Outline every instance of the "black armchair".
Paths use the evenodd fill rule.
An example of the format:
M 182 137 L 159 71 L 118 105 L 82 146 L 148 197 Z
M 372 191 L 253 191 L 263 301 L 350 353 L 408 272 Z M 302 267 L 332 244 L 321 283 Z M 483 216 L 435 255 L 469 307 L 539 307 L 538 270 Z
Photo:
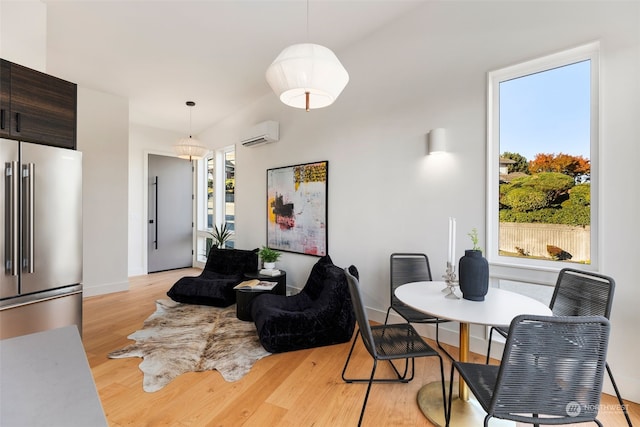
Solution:
M 184 277 L 178 280 L 166 294 L 176 302 L 222 307 L 226 307 L 236 302 L 234 287 L 244 280 L 244 273 L 255 272 L 258 267 L 258 249 L 251 250 L 229 249 L 220 249 L 213 247 L 210 251 L 205 267 L 199 276 L 191 277 Z
M 334 265 L 331 259 L 328 255 L 321 258 L 313 267 L 305 286 L 298 294 L 291 296 L 268 294 L 259 295 L 252 302 L 251 311 L 261 343 L 266 350 L 272 353 L 277 353 L 348 342 L 352 337 L 355 327 L 355 316 L 345 274 L 342 268 Z M 358 276 L 358 270 L 353 265 L 349 269 L 352 275 Z

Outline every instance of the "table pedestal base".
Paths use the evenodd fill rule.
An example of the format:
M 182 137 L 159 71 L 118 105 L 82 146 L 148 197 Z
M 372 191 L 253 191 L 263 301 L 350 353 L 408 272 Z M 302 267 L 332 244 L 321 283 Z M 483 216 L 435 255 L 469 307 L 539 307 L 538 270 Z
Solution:
M 458 385 L 456 381 L 453 388 L 452 414 L 450 423 L 451 427 L 477 427 L 483 425 L 486 413 L 472 395 L 466 401 L 458 399 Z M 439 427 L 443 427 L 446 425 L 443 408 L 441 382 L 433 382 L 422 387 L 418 393 L 418 404 L 424 415 L 433 423 Z M 508 426 L 512 427 L 517 424 L 514 422 L 492 418 L 490 422 L 490 426 Z M 445 382 L 445 390 L 448 394 L 449 387 L 449 383 Z

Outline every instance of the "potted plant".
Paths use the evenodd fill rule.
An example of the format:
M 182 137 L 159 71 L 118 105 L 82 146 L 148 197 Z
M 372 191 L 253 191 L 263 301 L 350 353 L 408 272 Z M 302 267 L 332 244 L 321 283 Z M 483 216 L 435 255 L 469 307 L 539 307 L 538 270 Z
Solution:
M 282 253 L 274 250 L 265 246 L 262 246 L 258 253 L 259 257 L 263 260 L 263 267 L 266 269 L 275 269 L 275 262 L 281 257 Z
M 479 241 L 478 236 L 477 229 L 474 227 L 470 233 L 467 234 L 470 238 L 473 244 L 473 246 L 472 250 L 474 251 L 478 251 L 482 254 L 482 250 L 479 246 L 478 243 Z
M 223 223 L 219 229 L 215 224 L 213 230 L 213 231 L 209 233 L 212 237 L 212 244 L 219 248 L 224 248 L 226 241 L 231 237 L 232 233 L 228 228 L 226 223 Z M 207 248 L 207 252 L 211 248 Z
M 477 229 L 474 227 L 468 235 L 471 239 L 474 248 L 465 251 L 465 255 L 459 260 L 459 285 L 464 299 L 475 301 L 483 301 L 488 291 L 488 281 L 489 277 L 487 260 L 482 255 L 482 251 L 478 244 L 478 236 Z

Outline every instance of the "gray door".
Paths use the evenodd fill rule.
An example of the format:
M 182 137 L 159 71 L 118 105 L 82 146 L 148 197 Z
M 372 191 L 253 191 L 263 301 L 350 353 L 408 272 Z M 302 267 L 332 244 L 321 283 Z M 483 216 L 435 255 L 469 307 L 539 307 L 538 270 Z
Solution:
M 148 273 L 192 266 L 192 175 L 191 162 L 178 158 L 149 154 L 148 159 L 149 182 L 148 193 Z

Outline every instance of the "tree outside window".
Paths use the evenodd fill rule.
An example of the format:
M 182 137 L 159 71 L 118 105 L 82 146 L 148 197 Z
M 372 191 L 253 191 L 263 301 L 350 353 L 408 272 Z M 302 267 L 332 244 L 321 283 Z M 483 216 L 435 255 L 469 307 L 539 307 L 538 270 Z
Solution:
M 496 71 L 489 74 L 490 115 L 489 122 L 489 196 L 488 257 L 493 261 L 538 265 L 548 262 L 562 262 L 592 264 L 594 257 L 596 205 L 592 202 L 596 198 L 591 184 L 594 178 L 594 148 L 597 144 L 597 80 L 597 48 L 593 44 L 585 47 Z

